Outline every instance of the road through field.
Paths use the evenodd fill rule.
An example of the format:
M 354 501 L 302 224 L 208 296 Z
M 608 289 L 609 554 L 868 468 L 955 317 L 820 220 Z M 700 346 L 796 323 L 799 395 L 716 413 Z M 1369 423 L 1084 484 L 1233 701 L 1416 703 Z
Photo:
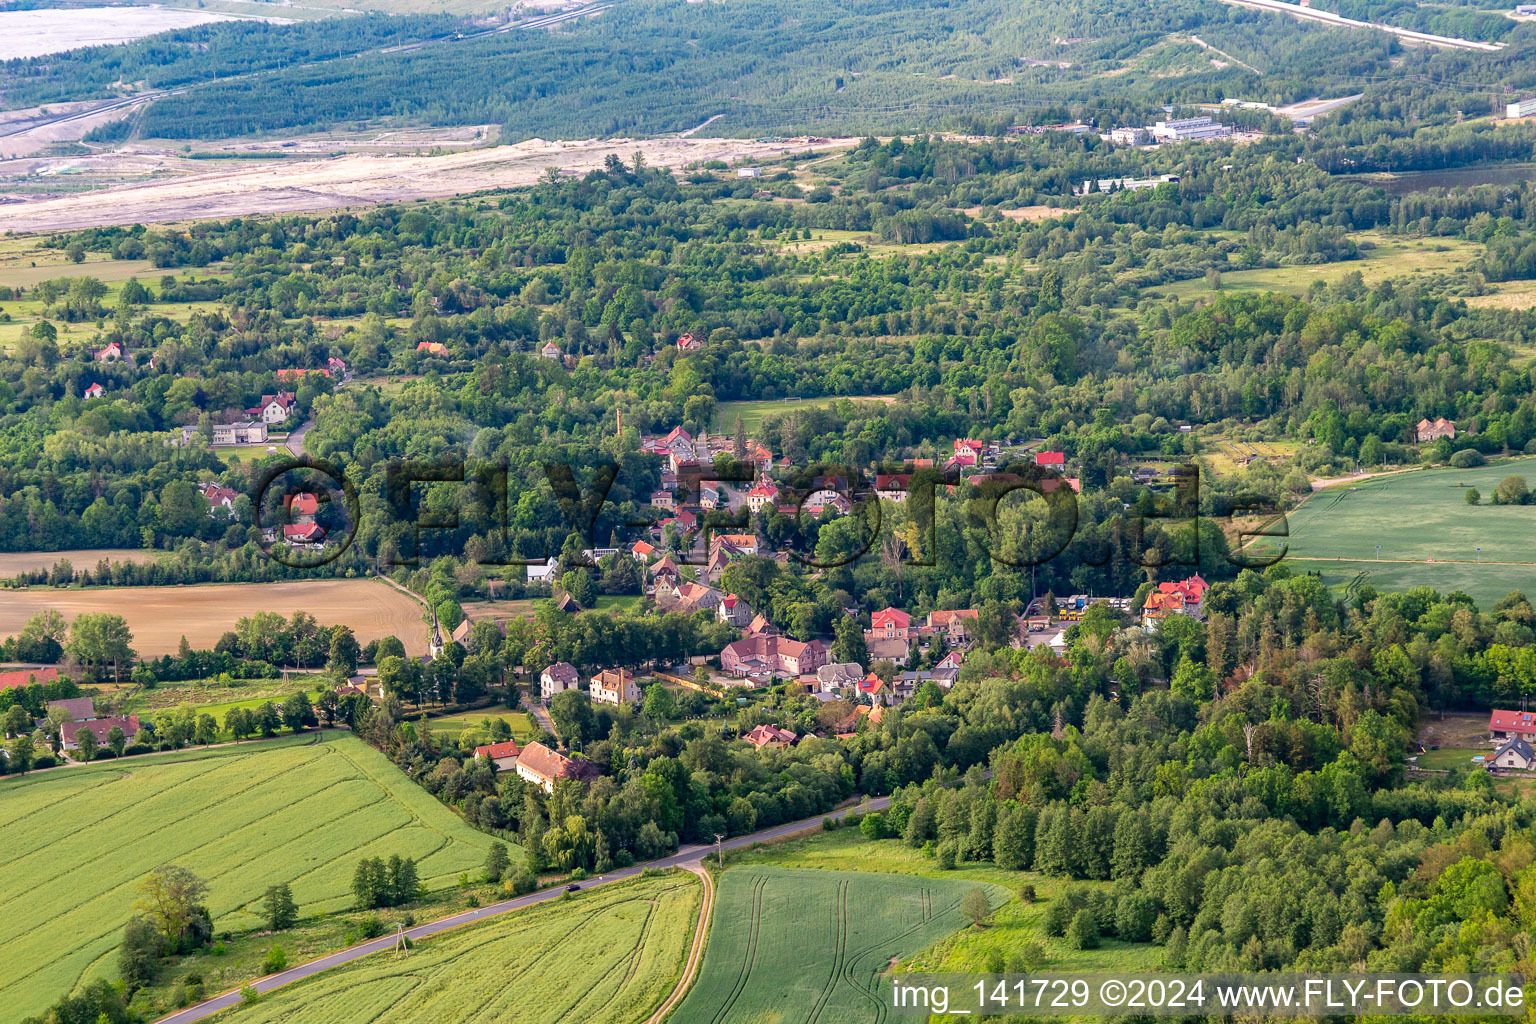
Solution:
M 335 967 L 396 947 L 397 936 L 386 936 L 313 960 L 252 983 L 256 992 L 264 994 Z M 561 885 L 539 892 L 447 916 L 407 930 L 405 934 L 413 941 L 559 898 L 565 890 Z M 808 818 L 724 841 L 723 849 L 734 849 L 783 838 L 821 827 L 823 820 L 884 809 L 890 802 L 890 797 L 881 797 L 823 816 Z M 616 871 L 582 883 L 584 889 L 609 885 L 638 877 L 645 869 L 680 867 L 697 871 L 704 857 L 715 851 L 713 847 L 695 845 L 684 847 L 671 856 Z M 156 1024 L 188 1024 L 205 1019 L 241 1003 L 240 991 L 234 990 L 160 1019 Z M 693 971 L 697 972 L 697 958 L 703 947 L 698 935 L 688 957 Z M 685 967 L 683 979 L 669 1001 L 686 993 L 690 971 Z M 713 887 L 707 885 L 704 906 L 712 905 Z M 707 916 L 701 912 L 700 923 L 707 923 Z
M 683 971 L 673 991 L 656 1011 L 647 1019 L 646 1024 L 660 1024 L 688 992 L 697 976 L 701 963 L 713 907 L 715 891 L 713 879 L 701 863 L 696 862 L 684 866 L 700 878 L 703 888 L 700 910 L 694 936 Z

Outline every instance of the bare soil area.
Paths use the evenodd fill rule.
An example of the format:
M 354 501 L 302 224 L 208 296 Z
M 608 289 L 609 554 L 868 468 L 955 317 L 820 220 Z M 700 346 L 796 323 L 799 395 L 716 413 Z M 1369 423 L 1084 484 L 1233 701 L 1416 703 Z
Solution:
M 15 635 L 32 615 L 43 608 L 57 608 L 70 621 L 83 612 L 113 612 L 126 618 L 133 636 L 133 648 L 146 657 L 175 653 L 183 635 L 194 649 L 209 649 L 241 618 L 262 610 L 290 616 L 297 610 L 311 613 L 321 625 L 348 624 L 361 644 L 387 636 L 398 636 L 411 656 L 426 654 L 428 636 L 419 603 L 380 580 L 354 579 L 270 583 L 156 587 L 0 590 L 0 636 Z
M 531 185 L 549 170 L 579 174 L 601 167 L 611 154 L 627 162 L 637 150 L 651 166 L 680 167 L 711 160 L 771 159 L 789 154 L 849 148 L 857 139 L 791 140 L 776 143 L 710 138 L 570 141 L 530 140 L 522 143 L 432 156 L 396 156 L 349 154 L 329 159 L 290 160 L 253 167 L 246 166 L 64 196 L 0 205 L 0 231 L 15 233 L 134 223 L 154 223 L 359 206 Z

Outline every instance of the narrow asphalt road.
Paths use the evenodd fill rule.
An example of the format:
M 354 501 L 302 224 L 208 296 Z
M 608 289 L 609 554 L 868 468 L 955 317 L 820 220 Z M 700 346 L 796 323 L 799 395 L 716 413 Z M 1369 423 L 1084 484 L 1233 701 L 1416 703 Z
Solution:
M 413 927 L 404 933 L 414 941 L 464 925 L 476 923 L 558 898 L 564 891 L 563 885 L 455 914 Z M 392 934 L 305 963 L 253 982 L 256 991 L 264 994 L 324 971 L 394 947 L 398 938 Z M 726 840 L 720 845 L 725 849 L 738 849 L 756 843 L 778 839 L 819 827 L 825 818 L 843 818 L 854 812 L 865 813 L 882 809 L 889 805 L 890 797 L 879 797 L 844 809 Z M 690 845 L 681 848 L 673 855 L 619 870 L 580 883 L 585 890 L 635 878 L 648 868 L 672 868 L 700 862 L 715 850 L 714 846 Z M 192 1024 L 241 1003 L 239 990 L 233 990 L 159 1019 L 155 1024 Z
M 305 437 L 314 426 L 314 419 L 309 419 L 289 433 L 286 439 L 285 444 L 289 452 L 296 458 L 303 455 L 303 445 Z

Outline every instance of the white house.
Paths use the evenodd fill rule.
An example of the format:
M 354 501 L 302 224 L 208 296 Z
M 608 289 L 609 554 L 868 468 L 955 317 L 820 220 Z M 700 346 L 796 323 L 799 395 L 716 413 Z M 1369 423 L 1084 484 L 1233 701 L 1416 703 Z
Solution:
M 1536 751 L 1523 739 L 1515 738 L 1504 743 L 1494 754 L 1491 763 L 1500 768 L 1523 770 L 1529 770 L 1536 761 Z
M 636 702 L 639 698 L 640 694 L 632 673 L 625 669 L 606 669 L 591 678 L 589 692 L 592 701 L 596 702 L 616 705 Z
M 579 674 L 574 666 L 566 662 L 556 662 L 547 667 L 539 676 L 541 698 L 547 703 L 555 694 L 579 688 Z

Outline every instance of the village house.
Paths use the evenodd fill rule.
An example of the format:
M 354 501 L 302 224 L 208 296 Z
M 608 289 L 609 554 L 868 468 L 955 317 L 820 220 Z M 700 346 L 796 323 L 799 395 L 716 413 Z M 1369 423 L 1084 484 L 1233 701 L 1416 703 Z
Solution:
M 552 583 L 558 571 L 558 558 L 550 557 L 543 563 L 533 563 L 525 566 L 527 582 Z
M 1041 467 L 1054 467 L 1060 469 L 1065 467 L 1065 455 L 1061 452 L 1041 452 L 1035 455 L 1034 462 Z
M 802 642 L 774 634 L 750 634 L 744 638 L 727 645 L 721 652 L 721 664 L 724 671 L 735 676 L 768 675 L 797 676 L 814 672 L 828 662 L 827 648 L 818 640 Z
M 770 621 L 764 613 L 757 613 L 746 628 L 747 634 L 762 635 L 776 635 L 780 632 L 775 625 Z
M 763 480 L 756 483 L 746 496 L 746 504 L 753 514 L 761 512 L 763 508 L 773 506 L 777 499 L 779 492 L 778 487 L 770 481 Z
M 550 664 L 539 676 L 541 699 L 547 703 L 555 694 L 579 688 L 579 673 L 573 665 L 563 661 Z
M 643 540 L 637 540 L 634 545 L 630 548 L 630 553 L 634 560 L 643 564 L 655 553 L 657 549 L 649 543 Z
M 985 442 L 973 439 L 962 438 L 953 441 L 953 455 L 947 464 L 953 466 L 962 466 L 971 467 L 979 465 L 985 457 L 986 447 Z
M 291 545 L 312 547 L 322 545 L 327 532 L 320 526 L 312 521 L 303 523 L 283 524 L 282 533 L 284 541 Z
M 445 357 L 449 354 L 446 345 L 440 342 L 420 341 L 416 347 L 416 351 L 437 357 Z
M 723 547 L 715 547 L 710 554 L 703 573 L 703 579 L 710 584 L 718 583 L 731 562 L 732 557 L 729 551 Z
M 702 343 L 690 333 L 684 333 L 677 338 L 676 347 L 681 351 L 687 352 L 696 351 L 702 348 Z
M 726 594 L 721 600 L 717 608 L 717 618 L 721 621 L 729 624 L 737 628 L 743 628 L 750 622 L 753 616 L 752 610 L 746 601 L 733 594 Z
M 649 504 L 655 507 L 670 511 L 676 509 L 676 501 L 674 493 L 667 489 L 661 489 L 651 493 L 648 500 Z
M 337 357 L 329 357 L 327 360 L 327 367 L 331 374 L 344 377 L 347 372 L 347 365 L 345 361 Z
M 910 614 L 893 607 L 888 607 L 872 614 L 871 629 L 866 631 L 866 639 L 880 638 L 887 639 L 908 639 L 910 635 Z
M 683 460 L 692 460 L 696 458 L 696 451 L 693 438 L 683 427 L 679 426 L 674 428 L 660 440 L 660 447 L 674 457 Z
M 94 737 L 99 747 L 107 746 L 112 728 L 120 729 L 125 739 L 131 743 L 139 731 L 140 721 L 137 715 L 131 715 L 124 717 L 94 718 L 88 721 L 66 721 L 60 726 L 61 748 L 66 751 L 79 749 L 79 738 L 82 732 L 89 731 Z
M 657 586 L 664 584 L 674 584 L 680 579 L 680 570 L 669 553 L 661 557 L 657 562 L 650 566 L 648 570 Z
M 279 392 L 272 395 L 263 395 L 257 405 L 246 410 L 246 415 L 270 425 L 285 422 L 294 410 L 295 394 L 290 392 Z
M 898 702 L 893 686 L 887 683 L 874 673 L 870 671 L 857 685 L 858 692 L 861 696 L 869 699 L 872 705 L 883 706 L 892 706 Z
M 1496 709 L 1490 713 L 1489 728 L 1490 740 L 1501 741 L 1518 738 L 1530 743 L 1536 743 L 1536 712 Z
M 124 349 L 118 341 L 113 341 L 94 353 L 94 359 L 99 362 L 106 363 L 116 362 L 124 358 Z
M 100 397 L 104 394 L 104 387 L 99 383 L 94 383 L 85 389 L 83 396 L 86 399 L 92 399 Z
M 758 749 L 784 749 L 794 744 L 798 738 L 797 734 L 789 730 L 771 725 L 761 724 L 756 726 L 742 738 Z
M 95 720 L 97 716 L 92 698 L 88 697 L 81 697 L 68 699 L 49 701 L 46 706 L 45 711 L 51 711 L 57 709 L 63 711 L 70 721 L 83 722 Z
M 58 680 L 59 675 L 58 669 L 54 667 L 0 671 L 0 689 L 14 689 L 22 686 L 51 683 Z
M 875 490 L 880 499 L 898 503 L 903 502 L 907 496 L 911 474 L 877 474 L 875 478 Z
M 632 703 L 640 699 L 640 691 L 635 683 L 633 674 L 625 668 L 602 670 L 590 680 L 589 693 L 592 702 L 616 705 Z
M 1442 417 L 1432 421 L 1426 418 L 1422 419 L 1416 424 L 1415 431 L 1417 442 L 1421 444 L 1432 442 L 1441 438 L 1454 439 L 1456 435 L 1456 430 L 1453 422 Z
M 1536 759 L 1536 752 L 1527 740 L 1520 738 L 1513 738 L 1508 740 L 1497 749 L 1491 760 L 1492 765 L 1502 769 L 1530 770 Z
M 541 357 L 548 360 L 556 361 L 561 358 L 561 349 L 557 344 L 551 341 L 546 343 L 540 350 Z
M 514 739 L 503 742 L 478 746 L 474 750 L 473 755 L 475 759 L 490 762 L 499 771 L 515 770 L 520 750 Z
M 555 782 L 563 778 L 575 778 L 579 775 L 574 762 L 534 740 L 523 748 L 516 761 L 516 771 L 519 777 L 538 785 L 547 793 L 553 793 Z
M 942 636 L 952 645 L 962 645 L 970 643 L 973 637 L 978 619 L 978 613 L 975 609 L 934 610 L 928 614 L 926 622 L 927 628 L 930 632 Z
M 758 541 L 756 535 L 752 533 L 715 534 L 711 539 L 710 545 L 712 550 L 721 549 L 725 550 L 734 556 L 756 556 L 759 551 Z
M 200 492 L 210 506 L 210 516 L 219 516 L 222 511 L 233 511 L 235 502 L 239 496 L 239 492 L 212 482 L 205 482 L 200 487 Z
M 865 674 L 863 666 L 853 662 L 827 663 L 816 670 L 815 679 L 816 687 L 820 692 L 833 693 L 856 687 Z
M 689 582 L 678 585 L 674 591 L 672 610 L 685 614 L 691 614 L 698 611 L 714 612 L 726 595 L 715 587 Z M 658 588 L 658 598 L 663 596 Z

